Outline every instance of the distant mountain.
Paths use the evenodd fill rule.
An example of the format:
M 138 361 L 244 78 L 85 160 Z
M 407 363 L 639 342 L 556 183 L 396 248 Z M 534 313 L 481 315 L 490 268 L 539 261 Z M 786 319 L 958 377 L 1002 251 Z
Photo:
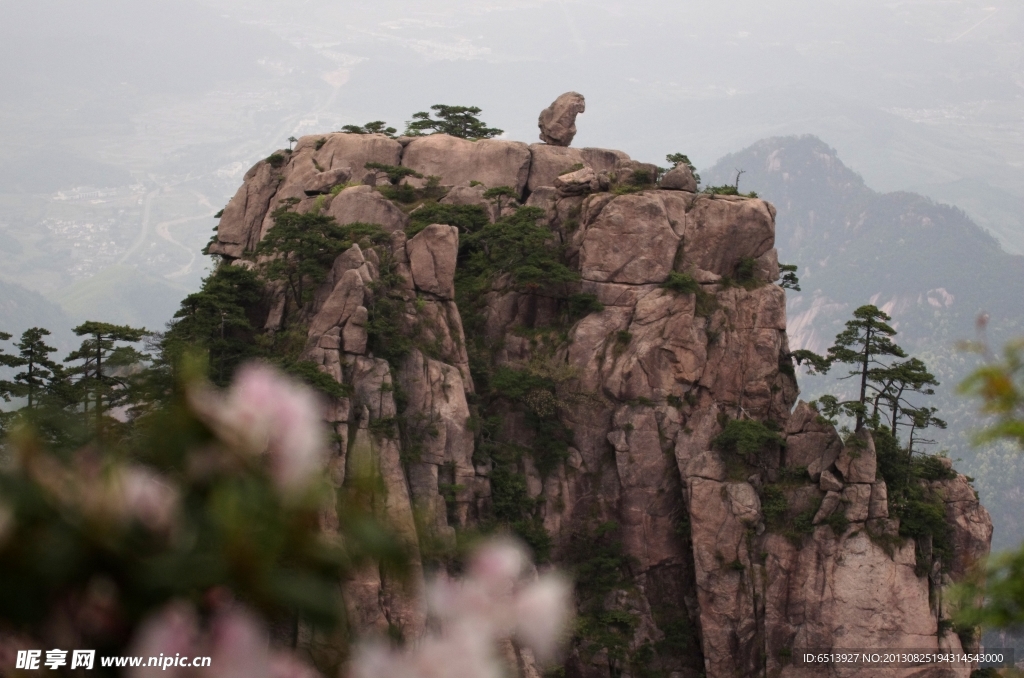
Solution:
M 95 320 L 144 327 L 152 331 L 162 331 L 177 309 L 180 301 L 192 290 L 170 283 L 167 279 L 149 275 L 133 267 L 119 265 L 107 268 L 91 278 L 77 282 L 71 286 L 56 293 L 55 298 L 76 323 L 86 320 Z
M 956 341 L 975 338 L 975 320 L 981 312 L 989 314 L 988 337 L 994 348 L 1010 337 L 1024 335 L 1023 256 L 1005 253 L 996 239 L 959 210 L 914 193 L 879 193 L 866 186 L 860 176 L 841 162 L 835 150 L 814 136 L 768 138 L 723 159 L 701 175 L 707 185 L 733 184 L 740 169 L 740 191 L 754 190 L 777 207 L 777 246 L 781 261 L 798 264 L 802 293 L 789 293 L 788 312 L 791 347 L 825 351 L 856 307 L 873 302 L 892 316 L 901 346 L 925 360 L 942 383 L 933 402 L 949 422 L 949 429 L 938 434 L 940 448 L 948 448 L 962 470 L 977 477 L 977 486 L 996 523 L 995 547 L 1007 547 L 1024 539 L 1024 458 L 1005 448 L 975 449 L 969 445 L 969 431 L 979 425 L 974 404 L 955 394 L 955 387 L 977 363 L 975 357 L 955 350 Z M 822 378 L 800 378 L 805 399 L 847 387 L 836 379 L 841 373 Z
M 70 348 L 73 335 L 71 331 L 72 321 L 60 306 L 48 300 L 41 295 L 17 284 L 0 280 L 0 331 L 11 334 L 16 339 L 29 327 L 43 327 L 54 333 L 48 342 L 63 352 Z

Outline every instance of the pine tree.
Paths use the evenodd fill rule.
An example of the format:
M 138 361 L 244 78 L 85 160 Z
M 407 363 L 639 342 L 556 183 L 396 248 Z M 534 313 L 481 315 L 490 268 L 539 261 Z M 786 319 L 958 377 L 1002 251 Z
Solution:
M 258 333 L 249 314 L 260 307 L 264 294 L 264 286 L 254 271 L 242 266 L 221 266 L 203 281 L 202 288 L 184 299 L 159 344 L 158 366 L 168 379 L 158 390 L 166 391 L 172 386 L 174 370 L 187 352 L 207 352 L 211 379 L 219 385 L 226 385 L 238 364 L 255 354 L 255 338 Z
M 507 206 L 513 201 L 519 199 L 519 195 L 513 187 L 507 186 L 499 186 L 485 190 L 482 197 L 496 206 L 496 220 L 502 217 L 502 209 Z
M 43 391 L 60 370 L 60 365 L 49 358 L 49 354 L 54 353 L 57 349 L 46 344 L 44 338 L 50 335 L 49 331 L 43 328 L 33 327 L 23 333 L 20 341 L 17 345 L 23 365 L 26 369 L 15 376 L 15 383 L 19 385 L 21 391 L 27 398 L 27 407 L 31 409 L 38 404 L 38 394 Z
M 405 134 L 409 136 L 421 136 L 427 134 L 441 133 L 472 140 L 493 138 L 503 133 L 501 129 L 487 127 L 477 116 L 482 110 L 477 107 L 434 105 L 430 109 L 435 112 L 436 118 L 431 118 L 430 112 L 418 112 L 412 115 L 413 121 L 407 122 L 407 128 Z
M 347 125 L 343 126 L 341 131 L 348 133 L 359 134 L 381 134 L 391 138 L 395 137 L 397 132 L 396 128 L 390 127 L 383 121 L 373 121 L 361 126 L 353 125 Z
M 288 300 L 292 301 L 295 308 L 300 309 L 307 303 L 315 287 L 325 280 L 337 256 L 363 238 L 376 242 L 386 241 L 387 235 L 379 225 L 356 223 L 339 226 L 333 217 L 316 212 L 296 213 L 287 206 L 273 213 L 274 225 L 255 249 L 254 256 L 267 280 L 284 281 L 286 296 L 284 319 L 288 318 Z
M 10 402 L 12 395 L 18 395 L 18 387 L 16 383 L 6 380 L 0 380 L 0 398 L 5 402 Z M 0 367 L 16 368 L 24 364 L 20 356 L 5 353 L 0 347 Z M 9 341 L 12 335 L 4 332 L 0 332 L 0 341 Z
M 111 408 L 129 402 L 133 394 L 131 389 L 132 381 L 130 372 L 132 368 L 147 360 L 149 356 L 138 351 L 130 345 L 141 341 L 149 332 L 144 329 L 92 321 L 88 321 L 73 329 L 77 336 L 87 337 L 78 348 L 66 358 L 65 362 L 82 361 L 70 371 L 79 377 L 75 383 L 81 405 L 87 413 L 91 401 L 97 436 L 103 433 L 105 412 Z
M 846 378 L 859 377 L 860 381 L 859 395 L 856 401 L 837 401 L 836 405 L 844 412 L 856 418 L 855 430 L 860 430 L 865 422 L 869 383 L 873 369 L 889 367 L 879 359 L 886 357 L 906 358 L 905 352 L 890 339 L 897 333 L 888 323 L 892 318 L 873 305 L 864 305 L 854 311 L 854 318 L 846 323 L 846 329 L 837 336 L 834 345 L 828 350 L 827 357 L 830 364 L 845 363 L 854 366 Z

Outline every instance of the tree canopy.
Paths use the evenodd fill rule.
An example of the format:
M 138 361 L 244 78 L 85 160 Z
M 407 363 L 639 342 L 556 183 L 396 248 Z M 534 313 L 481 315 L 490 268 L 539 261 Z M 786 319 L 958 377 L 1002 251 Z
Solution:
M 434 117 L 428 112 L 421 111 L 413 114 L 413 120 L 407 122 L 407 128 L 405 134 L 409 136 L 420 136 L 439 133 L 472 140 L 493 138 L 502 134 L 504 130 L 489 127 L 477 117 L 481 112 L 480 108 L 473 106 L 459 106 L 438 104 L 430 107 Z

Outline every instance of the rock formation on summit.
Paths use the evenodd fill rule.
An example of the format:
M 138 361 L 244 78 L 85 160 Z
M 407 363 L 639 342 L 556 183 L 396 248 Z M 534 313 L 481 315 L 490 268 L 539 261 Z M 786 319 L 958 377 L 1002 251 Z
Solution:
M 585 112 L 585 101 L 583 96 L 575 92 L 568 92 L 561 95 L 548 107 L 541 112 L 538 123 L 540 130 L 540 139 L 551 146 L 569 147 L 576 133 L 575 119 L 578 114 Z
M 799 394 L 787 340 L 785 292 L 776 282 L 775 208 L 764 200 L 704 193 L 678 175 L 658 189 L 654 167 L 616 150 L 568 147 L 578 106 L 565 94 L 541 117 L 545 145 L 500 140 L 468 141 L 442 135 L 417 138 L 405 145 L 380 135 L 332 134 L 302 138 L 279 165 L 259 161 L 224 212 L 211 252 L 238 260 L 251 251 L 273 225 L 273 212 L 287 205 L 299 213 L 317 210 L 341 223 L 379 223 L 387 237 L 372 246 L 354 244 L 339 257 L 305 311 L 305 357 L 346 387 L 329 412 L 338 439 L 333 480 L 341 486 L 352 466 L 372 452 L 380 470 L 385 497 L 378 511 L 390 518 L 416 556 L 413 573 L 455 544 L 458 531 L 507 525 L 576 574 L 580 619 L 564 675 L 581 677 L 668 675 L 677 678 L 738 676 L 917 676 L 919 678 L 969 675 L 969 668 L 849 670 L 797 667 L 793 648 L 961 649 L 942 591 L 987 552 L 992 526 L 965 477 L 947 469 L 921 490 L 941 500 L 949 528 L 951 551 L 901 536 L 873 442 L 866 433 L 843 439 Z M 396 188 L 365 171 L 366 162 L 407 167 L 432 180 L 441 195 L 437 208 L 479 205 L 484 222 L 499 222 L 511 238 L 525 216 L 547 230 L 547 249 L 573 276 L 556 283 L 518 284 L 511 268 L 494 270 L 480 289 L 468 278 L 466 243 L 480 237 L 480 226 L 433 223 L 410 226 L 438 198 L 419 193 L 413 203 L 388 200 Z M 358 633 L 396 632 L 411 641 L 424 631 L 415 593 L 372 566 L 343 586 L 353 626 Z M 395 311 L 393 336 L 378 337 L 378 347 L 399 336 L 409 340 L 407 351 L 373 355 L 372 323 L 385 302 Z M 511 187 L 519 201 L 501 208 L 484 198 L 485 188 Z M 530 656 L 509 644 L 508 654 L 522 675 L 538 675 Z M 270 286 L 266 327 L 277 331 L 282 320 Z M 346 177 L 366 177 L 364 185 L 344 185 Z

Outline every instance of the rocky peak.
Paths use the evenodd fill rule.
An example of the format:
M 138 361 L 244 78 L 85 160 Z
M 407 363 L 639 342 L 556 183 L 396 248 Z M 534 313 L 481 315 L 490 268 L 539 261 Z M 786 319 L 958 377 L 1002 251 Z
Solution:
M 528 540 L 538 553 L 576 572 L 580 626 L 567 662 L 567 676 L 643 675 L 657 670 L 681 678 L 807 674 L 789 664 L 792 648 L 889 647 L 959 649 L 962 641 L 950 631 L 940 591 L 987 551 L 992 525 L 962 476 L 953 474 L 928 489 L 942 499 L 953 538 L 952 563 L 933 557 L 929 545 L 900 537 L 869 434 L 844 439 L 806 403 L 800 403 L 786 335 L 786 294 L 778 284 L 774 206 L 760 199 L 695 193 L 684 175 L 656 186 L 657 169 L 612 150 L 497 140 L 469 141 L 440 134 L 398 142 L 380 135 L 334 134 L 301 138 L 294 152 L 258 162 L 226 209 L 212 251 L 232 260 L 247 255 L 273 225 L 273 212 L 280 206 L 329 214 L 339 223 L 377 223 L 388 241 L 341 253 L 308 309 L 304 358 L 316 363 L 351 395 L 335 398 L 329 414 L 339 441 L 332 464 L 336 484 L 372 450 L 386 492 L 379 511 L 391 519 L 414 553 L 443 562 L 459 530 L 505 525 Z M 485 278 L 466 278 L 463 246 L 485 228 L 419 222 L 416 210 L 475 205 L 513 237 L 521 204 L 546 232 L 543 249 L 569 273 L 556 283 L 517 284 L 514 271 L 502 268 Z M 371 566 L 343 587 L 357 632 L 393 629 L 414 640 L 425 622 L 411 592 Z M 413 203 L 389 199 L 398 189 L 366 163 L 408 168 L 423 176 L 401 179 Z M 551 137 L 569 144 L 574 113 L 572 99 L 541 116 L 568 131 Z M 386 306 L 392 334 L 372 340 L 369 327 Z M 504 207 L 484 198 L 484 188 L 511 187 Z M 523 675 L 536 671 L 528 655 L 509 650 Z M 273 330 L 282 320 L 272 311 L 266 325 Z

